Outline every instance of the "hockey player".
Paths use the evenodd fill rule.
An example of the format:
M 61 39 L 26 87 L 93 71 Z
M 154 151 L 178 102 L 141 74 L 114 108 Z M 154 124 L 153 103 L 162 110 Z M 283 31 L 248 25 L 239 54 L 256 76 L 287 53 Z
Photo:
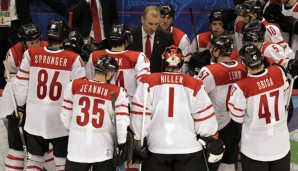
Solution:
M 118 71 L 118 65 L 115 59 L 107 56 L 101 56 L 97 61 L 95 65 L 95 74 L 93 80 L 77 79 L 71 82 L 66 89 L 64 95 L 64 101 L 62 105 L 62 111 L 60 115 L 62 121 L 66 129 L 69 129 L 70 133 L 69 137 L 67 161 L 65 171 L 88 171 L 92 165 L 93 167 L 93 171 L 115 171 L 115 166 L 113 165 L 113 161 L 118 161 L 114 164 L 117 166 L 123 164 L 126 159 L 126 149 L 125 145 L 126 141 L 127 128 L 129 124 L 128 102 L 128 97 L 125 90 L 122 88 L 108 83 Z M 114 143 L 119 144 L 119 152 L 120 156 L 116 156 L 113 146 Z M 115 113 L 113 113 L 112 104 L 112 100 L 115 100 Z M 118 142 L 113 142 L 113 138 L 117 132 Z M 116 115 L 116 123 L 113 123 L 112 119 L 114 114 Z M 111 99 L 111 92 L 115 93 L 115 99 Z M 117 131 L 114 130 L 113 124 L 116 124 Z
M 222 141 L 212 136 L 217 133 L 217 123 L 211 102 L 205 90 L 202 82 L 184 74 L 180 74 L 179 71 L 183 63 L 181 49 L 174 47 L 168 47 L 163 54 L 163 73 L 154 73 L 144 77 L 141 79 L 133 99 L 131 115 L 131 124 L 130 126 L 135 134 L 135 139 L 140 140 L 146 136 L 149 153 L 147 158 L 143 160 L 142 171 L 158 171 L 165 170 L 172 171 L 176 170 L 183 171 L 189 171 L 206 170 L 206 158 L 204 158 L 203 147 L 197 140 L 197 135 L 203 144 L 208 146 L 208 162 L 216 162 L 222 157 L 224 149 Z M 146 115 L 142 116 L 144 105 L 146 102 Z M 144 84 L 149 84 L 148 89 L 144 89 Z M 145 90 L 148 95 L 146 100 L 144 96 Z M 143 116 L 146 121 L 142 121 Z M 144 126 L 144 135 L 142 132 Z
M 8 133 L 9 141 L 8 139 L 9 147 L 8 153 L 5 159 L 5 171 L 23 170 L 24 164 L 25 153 L 23 150 L 23 146 L 18 128 L 19 124 L 19 120 L 14 117 L 12 113 L 14 109 L 13 105 L 13 101 L 10 90 L 12 84 L 8 83 L 5 88 L 3 95 L 3 99 L 0 103 L 1 103 L 1 114 L 3 117 L 7 117 L 8 121 Z M 8 65 L 8 69 L 10 72 L 10 76 L 14 77 L 18 70 L 25 50 L 32 47 L 39 46 L 46 46 L 49 44 L 45 41 L 41 41 L 41 34 L 39 28 L 35 24 L 29 23 L 31 24 L 22 25 L 18 30 L 18 35 L 21 41 L 14 45 L 7 53 L 6 60 Z M 46 160 L 45 167 L 48 171 L 55 170 L 55 165 L 53 161 L 53 153 L 51 148 L 46 156 Z M 24 110 L 23 108 L 18 110 Z
M 251 21 L 244 26 L 242 30 L 243 36 L 242 41 L 244 45 L 249 44 L 253 44 L 259 48 L 261 52 L 261 54 L 267 58 L 271 64 L 274 62 L 278 64 L 284 66 L 282 67 L 287 68 L 288 63 L 293 57 L 286 54 L 285 49 L 279 44 L 278 44 L 271 42 L 265 41 L 264 34 L 265 36 L 266 29 L 264 25 L 259 21 L 257 20 L 253 20 L 255 21 Z
M 289 132 L 287 126 L 287 118 L 285 111 L 289 87 L 286 77 L 281 68 L 277 66 L 272 66 L 265 69 L 262 60 L 262 56 L 260 50 L 255 46 L 250 44 L 243 47 L 239 53 L 241 59 L 248 70 L 249 73 L 247 78 L 241 80 L 233 85 L 230 98 L 228 104 L 230 111 L 230 115 L 235 122 L 242 123 L 242 128 L 241 145 L 240 149 L 241 153 L 241 163 L 243 171 L 254 171 L 258 170 L 267 171 L 290 171 L 290 151 Z
M 194 39 L 191 45 L 192 49 L 192 52 L 197 52 L 197 47 L 200 53 L 201 52 L 207 49 L 210 49 L 211 45 L 211 40 L 213 37 L 217 37 L 224 34 L 230 34 L 227 32 L 230 32 L 233 28 L 233 24 L 236 18 L 236 15 L 234 15 L 234 10 L 226 9 L 216 9 L 211 12 L 209 16 L 211 30 L 207 32 L 201 33 L 196 36 L 197 41 Z
M 83 52 L 84 41 L 83 38 L 79 32 L 75 31 L 71 31 L 68 35 L 67 39 L 63 42 L 62 48 L 66 50 L 68 50 L 76 53 L 80 55 L 80 57 Z
M 95 51 L 91 54 L 88 62 L 86 66 L 87 78 L 92 79 L 94 75 L 94 67 L 96 63 L 98 56 L 107 55 L 111 57 L 115 58 L 118 63 L 119 67 L 119 71 L 111 81 L 111 83 L 122 87 L 126 89 L 128 93 L 129 98 L 131 101 L 133 96 L 139 80 L 142 76 L 150 74 L 150 63 L 148 59 L 144 53 L 130 50 L 125 50 L 126 47 L 131 43 L 132 39 L 129 28 L 123 24 L 116 24 L 113 25 L 108 39 L 112 47 L 111 50 L 106 49 L 104 50 Z
M 31 48 L 25 51 L 21 65 L 14 82 L 15 93 L 18 106 L 23 106 L 26 102 L 26 109 L 27 113 L 24 128 L 27 133 L 26 139 L 29 156 L 29 160 L 27 164 L 27 170 L 35 169 L 42 170 L 45 159 L 44 155 L 48 151 L 50 142 L 53 146 L 54 159 L 56 166 L 56 170 L 64 170 L 67 145 L 68 138 L 68 134 L 60 120 L 59 114 L 61 109 L 62 99 L 61 95 L 69 82 L 74 79 L 85 77 L 85 71 L 80 56 L 72 52 L 61 49 L 62 44 L 68 33 L 68 27 L 64 22 L 57 20 L 51 20 L 48 24 L 47 34 L 49 41 L 49 46 L 45 47 L 37 47 Z
M 222 161 L 218 170 L 221 171 L 235 171 L 235 165 L 238 159 L 237 159 L 239 151 L 238 145 L 240 140 L 241 134 L 241 128 L 239 124 L 231 120 L 231 119 L 228 113 L 228 102 L 230 95 L 232 84 L 246 77 L 246 70 L 242 64 L 229 58 L 233 50 L 234 46 L 233 39 L 227 36 L 220 36 L 212 41 L 213 48 L 211 53 L 215 60 L 215 64 L 206 66 L 201 69 L 198 75 L 198 79 L 202 80 L 204 84 L 205 89 L 209 96 L 214 107 L 215 113 L 217 119 L 218 125 L 218 131 L 219 137 L 223 142 L 226 148 Z M 218 165 L 213 165 L 213 167 L 218 167 Z
M 45 41 L 41 41 L 41 34 L 39 29 L 35 24 L 31 23 L 26 25 L 21 26 L 18 30 L 18 37 L 19 37 L 21 41 L 16 44 L 11 48 L 9 49 L 7 53 L 6 60 L 8 63 L 8 65 L 11 77 L 14 77 L 18 70 L 24 53 L 28 48 L 38 46 L 46 46 L 49 44 Z
M 282 34 L 284 38 L 289 44 L 295 53 L 298 49 L 298 20 L 298 1 L 296 0 L 280 0 L 281 2 L 280 4 L 276 3 L 273 3 L 269 4 L 264 13 L 264 15 L 267 19 L 277 23 L 283 32 L 282 33 Z
M 159 7 L 161 15 L 160 22 L 160 28 L 172 32 L 174 43 L 174 45 L 182 50 L 182 53 L 184 57 L 184 63 L 182 67 L 182 73 L 188 73 L 188 62 L 191 55 L 191 48 L 189 39 L 187 35 L 181 30 L 176 27 L 172 26 L 175 19 L 175 10 L 174 10 L 172 5 L 170 4 L 160 4 Z
M 245 0 L 240 6 L 239 15 L 241 19 L 236 23 L 235 34 L 236 41 L 238 51 L 242 46 L 242 38 L 243 36 L 241 32 L 243 26 L 246 24 L 251 21 L 258 20 L 262 22 L 266 29 L 265 35 L 264 37 L 265 41 L 272 42 L 278 44 L 284 48 L 285 50 L 286 55 L 290 57 L 290 58 L 294 58 L 295 54 L 284 39 L 278 27 L 272 23 L 267 22 L 263 17 L 262 4 L 259 0 Z

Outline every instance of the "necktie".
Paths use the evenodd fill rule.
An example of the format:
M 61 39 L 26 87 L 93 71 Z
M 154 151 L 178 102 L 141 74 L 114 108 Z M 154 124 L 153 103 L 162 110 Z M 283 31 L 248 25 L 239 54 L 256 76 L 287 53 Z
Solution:
M 1 5 L 1 10 L 6 11 L 9 9 L 9 4 L 8 0 L 2 0 Z
M 147 35 L 147 39 L 145 43 L 145 54 L 149 60 L 150 58 L 151 60 L 151 45 L 150 40 L 151 36 L 149 35 Z
M 97 10 L 96 0 L 91 0 L 91 4 L 92 20 L 94 33 L 94 37 L 97 42 L 100 42 L 102 38 L 101 37 L 101 30 L 99 21 L 98 8 Z

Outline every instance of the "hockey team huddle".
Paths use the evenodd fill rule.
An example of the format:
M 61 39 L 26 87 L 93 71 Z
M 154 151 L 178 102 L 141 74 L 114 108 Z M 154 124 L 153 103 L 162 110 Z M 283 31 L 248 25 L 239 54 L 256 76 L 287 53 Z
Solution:
M 298 1 L 291 8 L 268 0 L 265 8 L 259 0 L 246 0 L 236 9 L 215 9 L 209 15 L 211 31 L 198 34 L 191 44 L 186 34 L 172 25 L 175 18 L 175 12 L 171 4 L 161 4 L 157 6 L 147 6 L 142 17 L 143 24 L 154 25 L 154 21 L 158 18 L 158 25 L 152 27 L 171 33 L 174 41 L 173 45 L 166 47 L 160 58 L 161 66 L 151 65 L 153 60 L 151 53 L 136 51 L 129 48 L 136 39 L 125 24 L 114 24 L 105 41 L 98 43 L 91 37 L 82 37 L 79 32 L 71 30 L 64 21 L 50 20 L 47 29 L 48 41 L 42 41 L 39 28 L 34 24 L 22 25 L 17 32 L 21 40 L 7 52 L 5 63 L 7 84 L 0 102 L 0 117 L 8 121 L 8 136 L 9 148 L 5 163 L 5 171 L 25 170 L 30 171 L 41 171 L 45 169 L 49 171 L 113 171 L 117 170 L 168 171 L 290 171 L 290 143 L 287 125 L 293 112 L 292 102 L 290 98 L 294 80 L 298 74 L 298 64 L 294 51 L 298 50 L 298 21 L 294 18 L 298 13 Z M 152 67 L 159 68 L 161 72 L 153 72 Z M 282 32 L 286 34 L 289 41 L 285 41 Z M 144 25 L 142 31 L 148 34 Z

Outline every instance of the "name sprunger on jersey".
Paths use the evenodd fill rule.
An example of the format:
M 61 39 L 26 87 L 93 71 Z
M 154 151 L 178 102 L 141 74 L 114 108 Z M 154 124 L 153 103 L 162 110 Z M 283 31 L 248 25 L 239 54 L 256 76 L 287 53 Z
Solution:
M 258 87 L 260 90 L 265 88 L 273 86 L 274 84 L 271 78 L 263 80 L 257 82 Z
M 241 76 L 241 71 L 232 71 L 230 72 L 229 73 L 229 79 L 231 80 L 235 80 L 243 78 Z
M 161 83 L 173 83 L 182 84 L 183 82 L 183 78 L 182 76 L 174 75 L 162 75 L 161 78 Z
M 35 55 L 35 63 L 40 63 L 54 65 L 65 67 L 67 66 L 67 58 L 56 57 L 52 56 L 40 55 Z
M 80 92 L 85 93 L 90 93 L 97 94 L 105 96 L 109 95 L 108 94 L 108 89 L 95 85 L 83 84 L 82 85 L 80 89 Z

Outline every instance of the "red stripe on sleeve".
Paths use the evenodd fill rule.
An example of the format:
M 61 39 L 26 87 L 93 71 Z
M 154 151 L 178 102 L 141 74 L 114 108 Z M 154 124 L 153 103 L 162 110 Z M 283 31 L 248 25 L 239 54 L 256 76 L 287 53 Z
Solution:
M 211 105 L 208 106 L 204 109 L 200 111 L 197 112 L 198 114 L 203 112 L 211 108 L 213 106 Z
M 231 106 L 236 110 L 241 112 L 245 111 L 243 109 L 237 108 L 233 105 L 235 104 L 229 103 L 227 104 Z
M 62 106 L 63 108 L 68 110 L 72 110 L 72 108 L 69 108 L 65 106 Z
M 26 74 L 27 74 L 31 73 L 20 68 L 19 71 Z
M 115 108 L 120 107 L 124 107 L 128 108 L 128 106 L 126 105 L 121 104 L 123 105 L 116 105 Z
M 17 75 L 16 74 L 16 78 L 20 80 L 29 80 L 29 78 L 21 77 Z
M 13 166 L 5 164 L 5 167 L 8 168 L 14 169 L 17 170 L 23 170 L 25 168 L 21 167 Z
M 130 103 L 135 106 L 137 106 L 141 108 L 144 108 L 144 106 L 135 102 Z M 148 109 L 147 106 L 146 109 Z
M 239 115 L 241 116 L 233 114 L 230 110 L 230 114 L 235 117 L 240 118 L 244 117 L 244 115 Z
M 116 112 L 116 115 L 125 115 L 129 116 L 129 114 L 124 112 Z
M 64 100 L 64 102 L 68 103 L 73 104 L 73 102 L 69 100 Z
M 142 112 L 131 111 L 131 114 L 142 115 L 144 113 Z M 152 114 L 148 112 L 145 112 L 147 113 L 145 114 L 150 116 Z
M 213 113 L 206 117 L 199 119 L 194 119 L 195 122 L 198 122 L 206 120 L 214 116 L 215 114 L 215 112 L 213 112 Z

